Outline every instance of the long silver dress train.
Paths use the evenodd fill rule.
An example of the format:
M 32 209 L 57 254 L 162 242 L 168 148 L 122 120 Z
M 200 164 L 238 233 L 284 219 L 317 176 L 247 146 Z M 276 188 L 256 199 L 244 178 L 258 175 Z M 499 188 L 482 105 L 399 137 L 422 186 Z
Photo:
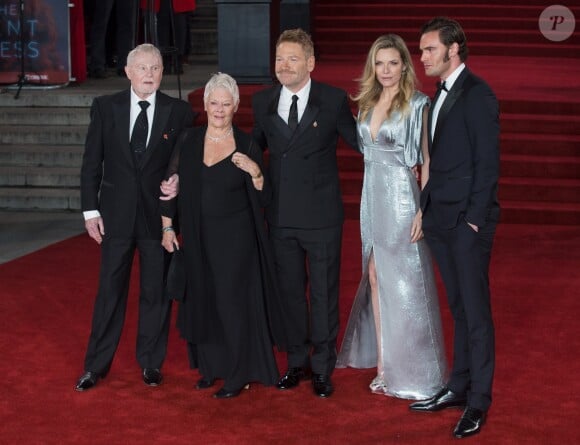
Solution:
M 424 94 L 416 92 L 410 101 L 411 113 L 402 118 L 400 112 L 394 112 L 381 126 L 375 140 L 371 137 L 370 126 L 372 110 L 358 126 L 359 143 L 364 155 L 365 166 L 360 215 L 362 246 L 363 274 L 355 297 L 336 367 L 371 368 L 377 366 L 377 376 L 370 385 L 372 392 L 408 399 L 425 399 L 434 395 L 443 385 L 447 376 L 447 369 L 437 293 L 430 253 L 424 240 L 414 243 L 410 243 L 410 231 L 413 219 L 418 209 L 419 189 L 411 167 L 422 162 L 421 143 L 422 113 L 429 100 Z M 379 293 L 378 299 L 380 334 L 376 334 L 368 274 L 368 266 L 370 255 L 374 253 Z M 381 344 L 377 348 L 377 336 Z

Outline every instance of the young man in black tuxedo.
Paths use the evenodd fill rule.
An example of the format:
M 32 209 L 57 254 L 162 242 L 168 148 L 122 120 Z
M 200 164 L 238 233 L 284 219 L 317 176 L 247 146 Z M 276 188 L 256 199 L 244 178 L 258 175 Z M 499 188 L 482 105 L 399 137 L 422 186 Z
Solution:
M 181 129 L 192 125 L 193 115 L 190 105 L 159 92 L 163 69 L 161 54 L 153 45 L 143 44 L 131 51 L 127 59 L 126 74 L 131 83 L 131 87 L 116 94 L 98 97 L 93 101 L 81 172 L 81 202 L 87 232 L 101 247 L 101 264 L 98 291 L 95 302 L 92 325 L 84 366 L 85 371 L 78 381 L 75 389 L 80 392 L 90 389 L 107 374 L 119 341 L 125 317 L 131 269 L 135 250 L 139 250 L 140 278 L 139 315 L 136 351 L 144 382 L 151 386 L 160 385 L 162 378 L 160 369 L 166 354 L 171 304 L 163 296 L 165 251 L 161 245 L 160 189 L 175 142 Z
M 288 352 L 288 369 L 277 385 L 280 390 L 293 388 L 312 371 L 312 381 L 315 394 L 324 397 L 330 396 L 334 389 L 330 378 L 336 363 L 336 342 L 339 320 L 338 296 L 343 210 L 336 156 L 337 143 L 339 135 L 353 148 L 357 148 L 356 125 L 344 91 L 311 79 L 310 75 L 315 65 L 314 49 L 309 35 L 300 28 L 283 32 L 276 45 L 275 73 L 281 84 L 256 93 L 253 98 L 254 127 L 253 136 L 262 148 L 269 150 L 269 174 L 273 189 L 273 200 L 266 213 L 284 307 L 289 347 Z M 306 293 L 307 283 L 310 283 L 308 303 Z
M 499 111 L 497 99 L 488 85 L 469 71 L 464 63 L 467 57 L 466 37 L 460 25 L 454 20 L 439 17 L 428 22 L 421 31 L 420 47 L 426 75 L 440 78 L 439 88 L 430 110 L 428 123 L 430 160 L 428 181 L 421 193 L 422 227 L 428 244 L 437 263 L 445 285 L 449 305 L 454 321 L 454 347 L 452 371 L 446 387 L 431 399 L 409 405 L 413 411 L 436 411 L 449 407 L 465 407 L 464 411 L 454 431 L 455 437 L 463 438 L 480 432 L 490 406 L 495 359 L 494 330 L 491 310 L 488 272 L 492 247 L 500 210 L 497 198 L 499 171 Z

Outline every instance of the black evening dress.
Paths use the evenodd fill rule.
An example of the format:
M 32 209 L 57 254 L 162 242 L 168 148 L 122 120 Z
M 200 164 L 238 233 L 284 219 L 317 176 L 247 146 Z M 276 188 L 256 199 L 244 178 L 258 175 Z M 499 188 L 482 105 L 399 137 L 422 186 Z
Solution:
M 204 271 L 208 284 L 208 291 L 215 304 L 215 318 L 211 320 L 216 336 L 210 342 L 197 345 L 199 370 L 206 379 L 223 378 L 226 389 L 239 389 L 248 382 L 257 381 L 267 384 L 274 384 L 278 377 L 266 316 L 260 273 L 260 261 L 252 211 L 245 186 L 244 173 L 233 164 L 230 156 L 210 167 L 202 165 L 202 180 L 200 221 L 202 254 L 205 259 Z
M 178 327 L 182 336 L 188 343 L 191 368 L 197 368 L 207 380 L 224 379 L 224 389 L 237 390 L 251 382 L 260 382 L 266 385 L 276 384 L 279 375 L 272 346 L 284 348 L 286 344 L 272 258 L 268 243 L 262 210 L 272 192 L 266 179 L 262 191 L 255 190 L 249 175 L 236 167 L 229 156 L 212 166 L 203 164 L 203 144 L 205 127 L 190 128 L 180 136 L 168 173 L 179 172 L 180 189 L 178 199 L 163 204 L 163 214 L 174 218 L 180 227 L 187 274 L 186 294 L 178 312 Z M 261 164 L 261 152 L 248 135 L 235 128 L 234 135 L 237 149 Z

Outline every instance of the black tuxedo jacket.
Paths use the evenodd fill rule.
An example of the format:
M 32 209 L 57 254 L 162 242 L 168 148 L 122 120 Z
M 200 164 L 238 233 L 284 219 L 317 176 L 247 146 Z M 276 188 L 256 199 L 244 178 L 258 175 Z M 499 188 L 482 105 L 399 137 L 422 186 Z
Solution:
M 453 85 L 440 109 L 433 140 L 431 140 L 431 108 L 428 121 L 429 129 L 429 148 L 430 158 L 429 179 L 421 194 L 421 208 L 424 214 L 430 213 L 437 227 L 444 229 L 454 228 L 460 221 L 466 221 L 483 228 L 488 220 L 498 221 L 499 213 L 499 205 L 497 199 L 497 189 L 499 173 L 499 111 L 497 99 L 488 85 L 465 68 Z
M 133 154 L 130 147 L 130 89 L 115 94 L 95 98 L 91 110 L 91 122 L 89 126 L 81 171 L 81 206 L 83 211 L 92 210 L 99 210 L 104 222 L 106 237 L 126 238 L 132 236 L 136 217 L 143 217 L 152 239 L 161 239 L 160 194 L 159 186 L 165 175 L 167 167 L 176 139 L 182 128 L 191 126 L 193 121 L 193 113 L 188 103 L 157 92 L 155 109 L 148 146 L 140 168 L 135 164 Z
M 307 106 L 296 130 L 293 133 L 277 111 L 280 93 L 282 86 L 278 85 L 256 93 L 253 97 L 254 128 L 253 137 L 263 149 L 269 149 L 269 172 L 273 191 L 272 204 L 266 208 L 267 219 L 271 226 L 309 229 L 329 227 L 341 224 L 343 220 L 343 207 L 337 166 L 336 151 L 339 134 L 353 148 L 357 148 L 356 124 L 348 103 L 346 93 L 342 90 L 312 80 L 310 93 Z

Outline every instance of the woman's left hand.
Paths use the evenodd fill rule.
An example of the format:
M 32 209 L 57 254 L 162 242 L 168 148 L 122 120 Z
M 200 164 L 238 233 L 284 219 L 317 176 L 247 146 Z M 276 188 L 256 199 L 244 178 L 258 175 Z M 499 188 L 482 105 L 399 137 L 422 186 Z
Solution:
M 256 178 L 261 176 L 261 172 L 260 168 L 256 162 L 255 162 L 245 154 L 239 152 L 235 152 L 232 157 L 232 162 L 240 169 L 244 171 L 249 174 L 252 178 Z

